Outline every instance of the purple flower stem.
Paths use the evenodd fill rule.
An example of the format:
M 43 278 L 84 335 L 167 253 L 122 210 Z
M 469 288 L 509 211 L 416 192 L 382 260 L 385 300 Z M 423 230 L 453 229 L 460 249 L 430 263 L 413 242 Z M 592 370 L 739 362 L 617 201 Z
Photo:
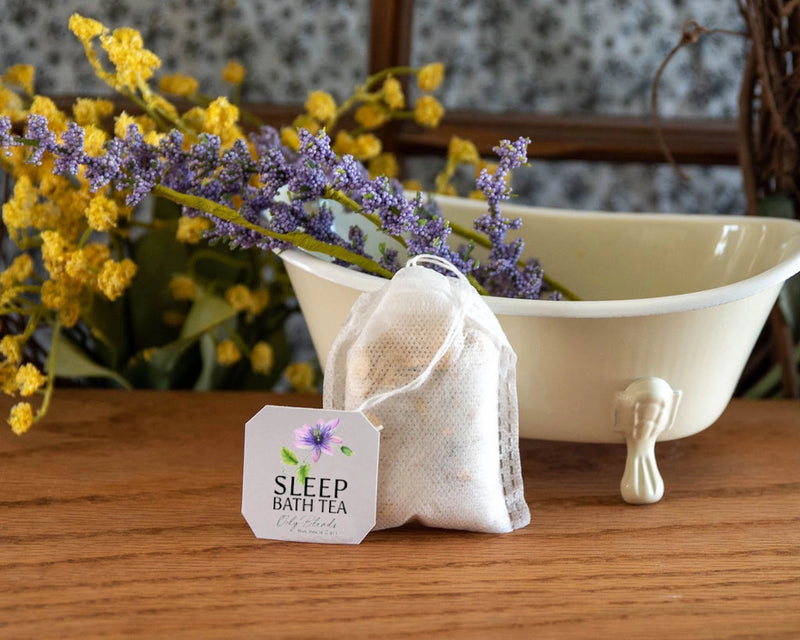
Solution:
M 184 194 L 159 184 L 152 187 L 153 194 L 191 208 L 203 211 L 226 221 L 251 230 L 268 237 L 290 243 L 294 246 L 344 260 L 362 268 L 367 271 L 386 278 L 391 278 L 393 274 L 376 262 L 364 256 L 350 251 L 343 247 L 330 245 L 302 232 L 277 233 L 255 224 L 242 217 L 236 210 L 205 198 L 188 194 Z

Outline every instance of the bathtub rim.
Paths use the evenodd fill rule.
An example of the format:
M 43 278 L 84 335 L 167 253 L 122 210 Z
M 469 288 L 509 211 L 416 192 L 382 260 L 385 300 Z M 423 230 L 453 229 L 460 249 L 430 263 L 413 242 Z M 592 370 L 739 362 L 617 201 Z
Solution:
M 601 318 L 643 316 L 683 312 L 712 307 L 749 297 L 785 281 L 800 271 L 800 221 L 782 218 L 709 214 L 620 213 L 577 211 L 532 207 L 521 205 L 509 205 L 503 209 L 510 214 L 533 216 L 585 218 L 596 220 L 599 215 L 619 223 L 632 222 L 645 225 L 648 221 L 691 224 L 741 224 L 785 228 L 784 243 L 791 242 L 795 244 L 777 264 L 756 274 L 729 284 L 673 295 L 607 300 L 556 301 L 542 300 L 525 300 L 488 296 L 483 297 L 493 312 L 499 315 L 516 316 L 583 318 Z M 282 259 L 298 269 L 327 281 L 361 292 L 377 290 L 388 280 L 332 263 L 320 257 L 302 250 L 292 248 L 277 252 Z M 459 198 L 437 197 L 445 205 L 473 206 Z

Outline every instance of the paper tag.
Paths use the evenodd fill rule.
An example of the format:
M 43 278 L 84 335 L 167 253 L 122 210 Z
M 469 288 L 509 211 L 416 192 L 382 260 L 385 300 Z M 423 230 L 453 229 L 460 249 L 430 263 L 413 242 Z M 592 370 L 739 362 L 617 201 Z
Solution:
M 308 542 L 358 544 L 375 525 L 379 444 L 379 432 L 361 412 L 288 407 L 267 405 L 245 424 L 242 513 L 255 535 L 260 538 Z

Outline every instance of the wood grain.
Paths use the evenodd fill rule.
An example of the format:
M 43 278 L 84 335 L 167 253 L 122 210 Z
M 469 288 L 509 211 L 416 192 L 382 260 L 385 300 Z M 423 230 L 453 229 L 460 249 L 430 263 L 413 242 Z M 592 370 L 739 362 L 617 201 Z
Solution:
M 515 112 L 511 113 L 493 113 L 450 109 L 436 129 L 423 130 L 408 123 L 401 123 L 395 139 L 396 151 L 402 154 L 444 154 L 453 135 L 471 140 L 483 155 L 494 155 L 493 149 L 501 139 L 516 139 L 521 136 L 529 137 L 528 158 L 533 159 L 663 163 L 669 161 L 658 141 L 653 119 L 649 117 L 559 115 Z M 738 164 L 736 122 L 731 120 L 693 119 L 667 119 L 660 123 L 664 139 L 675 160 L 680 164 L 733 165 Z
M 276 396 L 254 393 L 134 392 L 59 390 L 47 421 L 22 437 L 0 432 L 0 638 L 12 638 L 397 637 L 578 637 L 687 638 L 800 637 L 800 404 L 796 401 L 734 401 L 716 425 L 692 438 L 658 445 L 657 452 L 667 488 L 663 502 L 645 508 L 621 505 L 617 489 L 624 461 L 623 447 L 528 441 L 522 443 L 526 492 L 534 519 L 530 527 L 508 535 L 486 535 L 412 527 L 369 534 L 359 547 L 274 542 L 255 539 L 240 514 L 243 423 L 267 402 L 317 406 L 317 396 Z

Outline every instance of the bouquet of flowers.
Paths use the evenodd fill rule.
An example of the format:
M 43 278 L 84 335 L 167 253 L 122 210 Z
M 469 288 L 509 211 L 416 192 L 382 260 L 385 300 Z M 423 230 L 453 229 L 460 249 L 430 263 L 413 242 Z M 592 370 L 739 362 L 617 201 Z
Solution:
M 413 118 L 420 126 L 436 127 L 444 110 L 430 93 L 442 82 L 443 66 L 436 63 L 419 68 L 392 68 L 373 75 L 340 104 L 325 91 L 314 91 L 292 126 L 278 129 L 254 121 L 234 104 L 245 70 L 233 62 L 222 72 L 235 97 L 204 98 L 192 78 L 178 74 L 162 77 L 157 92 L 150 83 L 160 62 L 133 28 L 110 31 L 97 21 L 74 14 L 69 22 L 97 75 L 138 108 L 138 113 L 115 113 L 112 101 L 78 98 L 69 117 L 48 98 L 33 93 L 33 68 L 20 66 L 7 70 L 0 85 L 0 162 L 13 181 L 13 191 L 3 207 L 5 267 L 0 276 L 0 316 L 2 320 L 0 382 L 5 393 L 25 397 L 12 408 L 8 423 L 20 434 L 46 412 L 56 376 L 84 379 L 102 377 L 124 387 L 187 388 L 271 388 L 282 379 L 297 389 L 314 389 L 317 371 L 307 362 L 293 362 L 285 333 L 286 320 L 298 311 L 277 254 L 288 246 L 306 249 L 387 278 L 402 266 L 389 237 L 410 256 L 426 253 L 444 257 L 462 271 L 481 293 L 527 298 L 560 297 L 559 287 L 545 278 L 538 260 L 522 260 L 523 242 L 505 238 L 521 222 L 503 217 L 498 204 L 510 196 L 509 173 L 526 161 L 527 139 L 499 143 L 497 163 L 483 162 L 471 142 L 454 138 L 436 188 L 450 193 L 456 168 L 464 163 L 476 166 L 478 196 L 486 199 L 486 212 L 468 229 L 443 219 L 433 199 L 397 180 L 397 163 L 374 132 L 394 118 Z M 367 254 L 362 228 L 352 223 L 344 237 L 334 231 L 334 206 L 349 216 L 365 216 L 387 239 L 376 256 Z M 409 110 L 400 77 L 413 75 L 423 93 Z M 489 249 L 487 258 L 479 261 L 472 252 L 478 244 Z M 44 395 L 36 413 L 26 397 Z M 182 112 L 166 95 L 190 104 Z M 346 114 L 356 123 L 348 130 L 341 125 Z

